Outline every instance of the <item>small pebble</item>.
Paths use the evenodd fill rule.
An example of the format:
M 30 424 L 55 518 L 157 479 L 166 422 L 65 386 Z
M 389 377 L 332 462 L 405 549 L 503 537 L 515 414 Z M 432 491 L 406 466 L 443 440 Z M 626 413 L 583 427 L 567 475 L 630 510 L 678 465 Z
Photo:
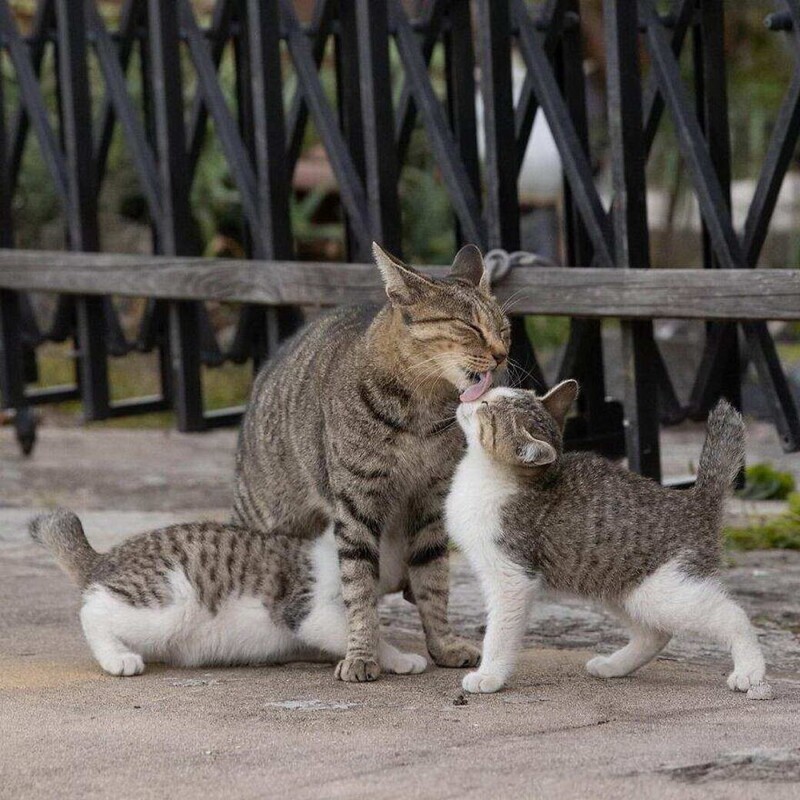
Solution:
M 748 700 L 771 700 L 775 699 L 775 696 L 771 686 L 767 683 L 761 683 L 751 687 L 746 694 Z
M 459 693 L 455 699 L 454 697 L 453 704 L 455 706 L 465 706 L 469 703 L 464 693 Z

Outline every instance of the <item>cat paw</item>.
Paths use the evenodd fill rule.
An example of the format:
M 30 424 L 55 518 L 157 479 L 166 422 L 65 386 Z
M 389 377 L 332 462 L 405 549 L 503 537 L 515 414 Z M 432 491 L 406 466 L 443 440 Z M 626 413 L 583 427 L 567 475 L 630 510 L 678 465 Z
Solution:
M 464 668 L 477 666 L 481 658 L 481 649 L 466 640 L 458 639 L 453 639 L 452 641 L 437 649 L 435 653 L 431 653 L 432 659 L 437 666 L 449 668 Z
M 733 691 L 747 692 L 752 688 L 764 683 L 765 673 L 765 667 L 761 664 L 736 668 L 728 677 L 727 682 L 729 689 Z
M 592 676 L 604 678 L 620 677 L 628 673 L 620 671 L 611 658 L 604 656 L 598 656 L 591 659 L 586 663 L 585 667 L 588 673 Z
M 375 681 L 378 677 L 380 673 L 380 667 L 377 661 L 371 658 L 357 657 L 346 657 L 336 666 L 335 673 L 336 679 L 346 682 L 366 682 Z
M 481 673 L 479 670 L 468 674 L 462 679 L 462 688 L 469 693 L 492 693 L 497 691 L 503 687 L 504 683 L 501 677 L 495 674 L 489 673 Z
M 132 653 L 122 653 L 124 654 L 108 656 L 99 661 L 101 668 L 106 672 L 115 676 L 123 676 L 127 677 L 141 674 L 144 670 L 144 663 L 142 658 L 138 654 Z
M 388 660 L 382 662 L 381 667 L 388 673 L 404 675 L 407 674 L 418 674 L 424 672 L 428 663 L 424 657 L 416 654 L 397 652 Z
M 746 695 L 748 700 L 767 701 L 775 699 L 775 694 L 771 686 L 767 683 L 762 683 L 751 686 Z

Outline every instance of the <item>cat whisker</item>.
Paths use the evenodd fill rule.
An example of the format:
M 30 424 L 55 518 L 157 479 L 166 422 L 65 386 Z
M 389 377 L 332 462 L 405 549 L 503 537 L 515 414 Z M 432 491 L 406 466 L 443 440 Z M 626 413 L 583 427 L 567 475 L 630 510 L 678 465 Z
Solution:
M 517 361 L 509 357 L 508 361 L 509 365 L 509 374 L 512 375 L 512 383 L 516 378 L 516 385 L 511 388 L 520 388 L 524 380 L 529 379 L 533 381 L 536 385 L 537 390 L 545 391 L 546 387 L 533 373 L 532 370 L 527 370 Z M 517 376 L 521 373 L 521 377 Z
M 523 298 L 519 297 L 525 290 L 524 287 L 517 290 L 510 295 L 501 306 L 501 311 L 505 314 L 511 306 L 512 301 L 519 302 Z

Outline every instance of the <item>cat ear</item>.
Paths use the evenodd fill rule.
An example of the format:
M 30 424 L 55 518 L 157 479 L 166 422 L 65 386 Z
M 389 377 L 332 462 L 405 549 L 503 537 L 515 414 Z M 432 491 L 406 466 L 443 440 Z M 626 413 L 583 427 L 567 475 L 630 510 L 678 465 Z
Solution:
M 489 283 L 489 274 L 482 255 L 478 247 L 472 243 L 461 248 L 454 258 L 448 277 L 462 281 L 488 294 L 490 290 Z
M 418 301 L 425 292 L 434 286 L 432 282 L 412 268 L 404 264 L 381 248 L 377 243 L 373 242 L 372 248 L 375 261 L 381 273 L 385 286 L 387 295 L 392 302 L 398 305 L 410 305 Z
M 552 463 L 556 460 L 557 456 L 556 450 L 548 443 L 534 437 L 527 431 L 523 429 L 521 432 L 522 440 L 517 447 L 517 455 L 520 461 L 531 466 L 543 466 Z
M 556 422 L 559 428 L 563 428 L 566 416 L 571 407 L 578 395 L 579 389 L 577 381 L 569 379 L 560 383 L 550 390 L 547 394 L 540 398 L 541 401 Z

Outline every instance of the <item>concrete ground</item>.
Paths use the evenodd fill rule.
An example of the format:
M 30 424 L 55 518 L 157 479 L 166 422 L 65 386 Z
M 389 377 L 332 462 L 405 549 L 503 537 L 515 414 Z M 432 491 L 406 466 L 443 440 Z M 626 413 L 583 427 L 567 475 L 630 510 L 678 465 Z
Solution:
M 25 522 L 39 508 L 62 502 L 80 511 L 93 544 L 103 549 L 130 533 L 186 518 L 223 517 L 228 504 L 234 435 L 227 431 L 192 438 L 164 432 L 43 430 L 33 459 L 24 462 L 17 454 L 10 429 L 0 433 L 0 798 L 103 797 L 321 798 L 474 797 L 620 798 L 625 797 L 797 797 L 800 775 L 800 553 L 749 553 L 732 558 L 724 577 L 761 629 L 776 700 L 756 703 L 726 690 L 727 657 L 709 642 L 687 638 L 674 641 L 661 659 L 634 677 L 608 682 L 588 677 L 582 666 L 594 651 L 608 652 L 624 640 L 624 633 L 609 614 L 584 603 L 541 600 L 532 614 L 525 655 L 511 687 L 498 695 L 463 698 L 458 688 L 463 671 L 431 668 L 421 676 L 384 676 L 376 684 L 351 686 L 334 681 L 330 665 L 314 664 L 186 671 L 154 666 L 138 678 L 122 679 L 103 676 L 91 658 L 78 628 L 78 595 L 45 554 L 26 540 Z M 478 641 L 482 633 L 483 607 L 473 578 L 460 556 L 454 556 L 451 616 L 461 633 Z M 390 641 L 424 653 L 416 610 L 397 596 L 384 601 L 381 617 Z M 673 434 L 665 449 L 676 473 L 700 452 L 697 432 L 687 428 Z

